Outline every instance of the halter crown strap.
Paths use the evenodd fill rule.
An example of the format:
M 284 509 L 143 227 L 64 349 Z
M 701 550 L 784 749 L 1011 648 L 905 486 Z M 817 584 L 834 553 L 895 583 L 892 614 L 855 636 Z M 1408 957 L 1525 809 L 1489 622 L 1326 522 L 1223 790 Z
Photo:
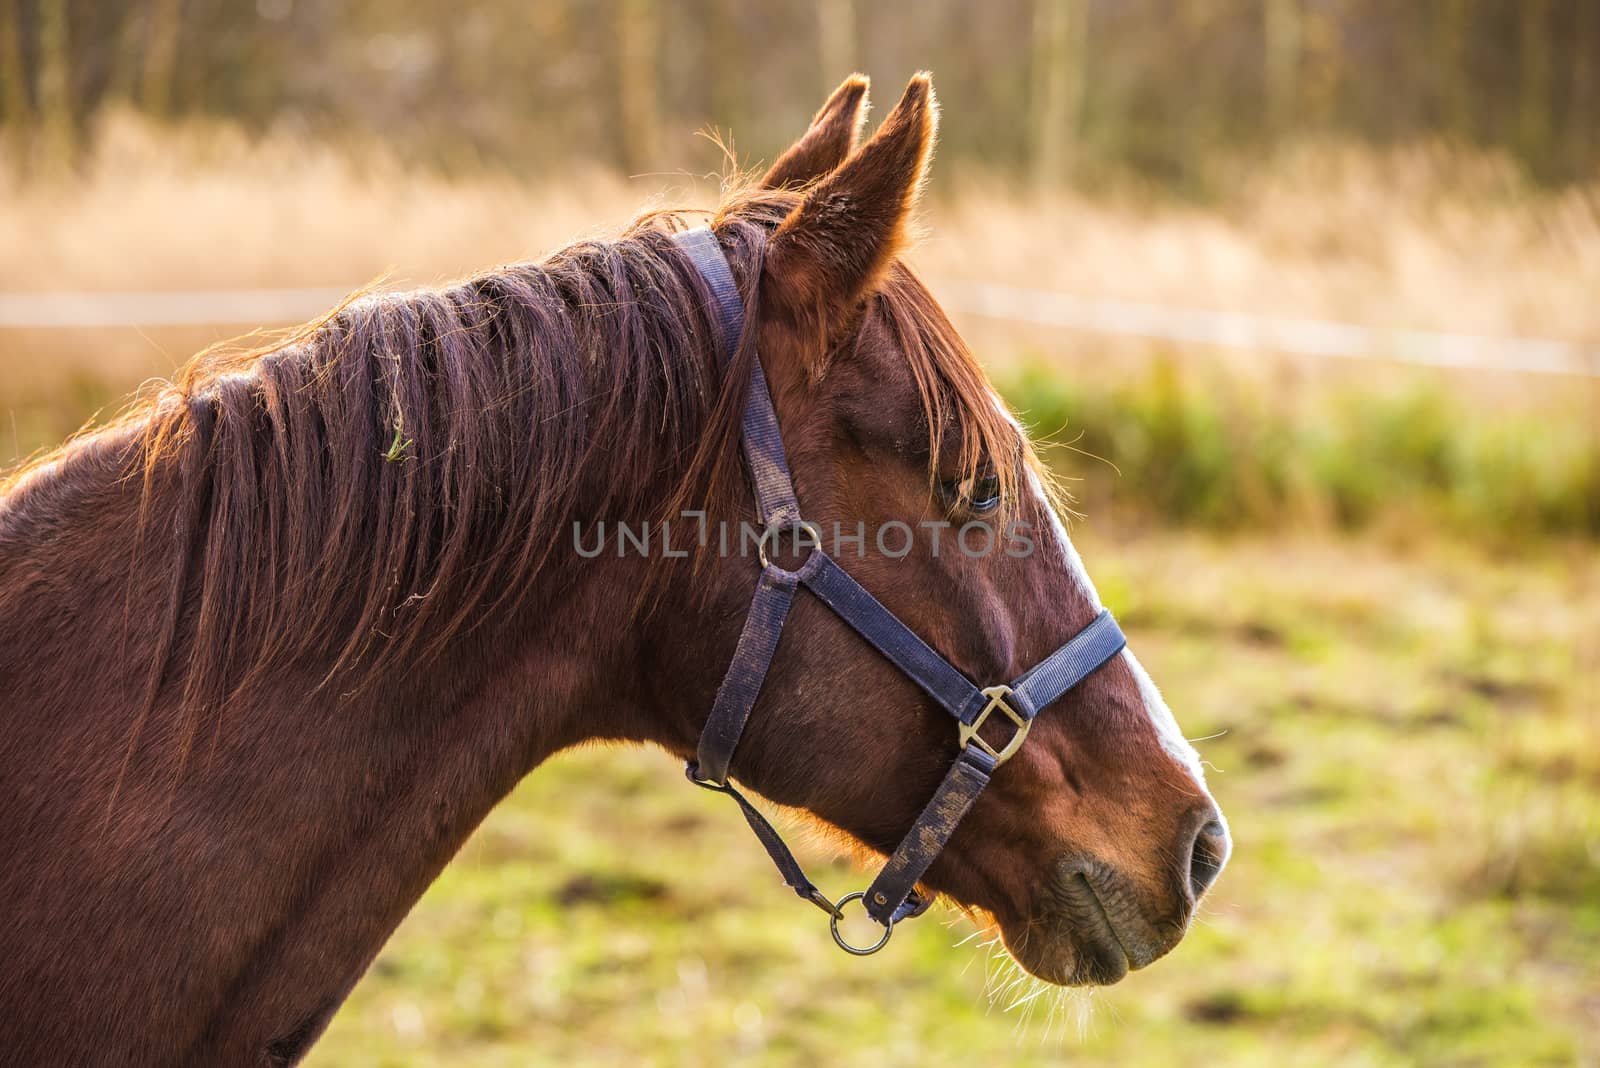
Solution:
M 741 443 L 757 498 L 761 521 L 769 526 L 784 522 L 799 522 L 800 514 L 765 376 L 758 359 L 752 361 L 750 382 L 742 423 Z M 699 227 L 675 235 L 674 241 L 685 250 L 709 289 L 722 342 L 719 348 L 726 369 L 741 343 L 745 321 L 743 301 L 729 265 L 717 239 L 708 228 Z
M 732 796 L 785 880 L 798 895 L 828 912 L 835 942 L 850 952 L 864 955 L 884 946 L 895 923 L 925 911 L 932 899 L 918 894 L 915 888 L 996 771 L 1022 743 L 1034 716 L 1122 650 L 1126 641 L 1112 616 L 1104 610 L 1072 639 L 1010 685 L 981 689 L 930 647 L 823 551 L 814 527 L 809 558 L 795 570 L 782 569 L 766 559 L 732 660 L 715 698 L 687 777 L 698 785 Z M 733 755 L 768 672 L 795 593 L 803 585 L 957 720 L 960 752 L 935 793 L 868 889 L 832 902 L 811 883 L 772 825 L 727 779 Z M 754 359 L 742 423 L 742 446 L 767 539 L 784 527 L 804 526 L 767 383 L 759 359 Z M 703 227 L 674 235 L 707 286 L 726 367 L 739 347 L 747 325 L 736 281 L 714 233 Z M 872 947 L 850 946 L 838 932 L 842 905 L 859 897 L 870 916 L 885 926 L 884 938 Z M 998 751 L 978 735 L 978 730 L 996 711 L 1011 722 L 1013 735 Z

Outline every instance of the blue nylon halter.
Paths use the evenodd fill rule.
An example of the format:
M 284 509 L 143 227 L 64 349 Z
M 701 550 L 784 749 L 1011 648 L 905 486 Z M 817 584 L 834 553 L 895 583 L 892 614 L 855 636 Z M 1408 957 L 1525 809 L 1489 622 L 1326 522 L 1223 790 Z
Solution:
M 932 901 L 915 888 L 999 766 L 1017 750 L 1037 714 L 1116 655 L 1126 640 L 1107 610 L 1059 648 L 1007 686 L 978 687 L 919 638 L 821 549 L 813 528 L 809 557 L 795 570 L 782 569 L 766 558 L 766 542 L 786 529 L 804 527 L 764 372 L 755 360 L 742 423 L 742 447 L 763 523 L 762 568 L 740 638 L 686 774 L 692 783 L 733 797 L 790 888 L 828 913 L 834 940 L 847 951 L 861 956 L 883 948 L 897 922 L 924 912 Z M 812 884 L 775 829 L 728 780 L 730 762 L 767 673 L 795 592 L 803 585 L 957 720 L 961 751 L 935 793 L 870 886 L 833 902 Z M 735 352 L 745 325 L 743 302 L 718 239 L 702 226 L 674 236 L 710 289 L 724 354 Z M 860 898 L 868 914 L 885 928 L 875 946 L 852 946 L 838 932 L 843 905 Z M 1015 733 L 998 751 L 978 736 L 978 728 L 997 710 L 1011 721 Z

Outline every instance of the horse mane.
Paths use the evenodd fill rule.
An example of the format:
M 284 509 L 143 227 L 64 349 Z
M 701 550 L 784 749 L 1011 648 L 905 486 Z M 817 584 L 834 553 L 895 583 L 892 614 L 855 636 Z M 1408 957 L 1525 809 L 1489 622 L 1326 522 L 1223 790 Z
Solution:
M 126 471 L 143 482 L 139 566 L 158 566 L 167 595 L 140 724 L 171 686 L 191 721 L 282 669 L 334 651 L 328 677 L 344 693 L 387 666 L 422 666 L 454 639 L 515 603 L 535 584 L 575 512 L 623 520 L 687 500 L 706 507 L 745 501 L 736 445 L 755 330 L 725 369 L 717 356 L 711 293 L 670 235 L 696 221 L 695 213 L 658 211 L 639 217 L 615 241 L 581 241 L 537 263 L 498 268 L 444 288 L 357 297 L 281 341 L 259 349 L 206 351 L 111 424 L 35 460 L 0 484 L 0 502 L 46 468 L 69 469 L 77 448 L 123 432 Z M 1027 456 L 977 364 L 914 275 L 896 266 L 876 297 L 912 363 L 933 443 L 952 426 L 962 434 L 961 467 L 970 474 L 990 462 L 1014 492 Z M 737 189 L 711 217 L 750 302 L 767 238 L 796 203 L 796 193 Z

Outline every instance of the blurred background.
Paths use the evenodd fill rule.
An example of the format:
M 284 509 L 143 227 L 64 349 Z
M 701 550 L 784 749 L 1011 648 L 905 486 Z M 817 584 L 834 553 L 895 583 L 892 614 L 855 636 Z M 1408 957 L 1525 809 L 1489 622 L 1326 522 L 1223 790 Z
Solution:
M 615 229 L 643 207 L 715 203 L 731 147 L 744 168 L 775 157 L 850 70 L 872 74 L 881 113 L 915 69 L 932 69 L 945 110 L 923 241 L 912 256 L 1077 496 L 1076 537 L 1105 597 L 1206 758 L 1238 848 L 1195 930 L 1172 956 L 1107 991 L 1062 993 L 1024 982 L 961 917 L 908 926 L 878 958 L 849 960 L 779 884 L 739 820 L 657 753 L 590 749 L 547 764 L 492 816 L 386 949 L 309 1061 L 319 1065 L 820 1064 L 1600 1064 L 1600 95 L 1600 4 L 1590 0 L 1029 0 L 882 2 L 295 0 L 0 0 L 0 467 L 50 445 L 207 344 L 312 317 L 361 284 L 424 285 Z M 820 837 L 805 852 L 839 892 L 861 879 Z

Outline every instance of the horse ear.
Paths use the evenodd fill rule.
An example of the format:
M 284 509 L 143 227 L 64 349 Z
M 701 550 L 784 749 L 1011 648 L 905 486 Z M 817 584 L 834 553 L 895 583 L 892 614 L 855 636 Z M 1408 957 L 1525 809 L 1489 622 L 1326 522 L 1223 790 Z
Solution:
M 820 352 L 825 349 L 833 330 L 878 283 L 906 239 L 909 219 L 920 190 L 936 134 L 937 106 L 929 76 L 917 74 L 875 135 L 857 153 L 811 188 L 773 235 L 767 252 L 763 304 L 797 331 L 805 351 Z
M 808 184 L 826 175 L 840 164 L 855 150 L 867 106 L 869 80 L 862 74 L 853 74 L 838 87 L 814 117 L 806 133 L 778 159 L 761 181 L 762 188 L 798 187 Z

